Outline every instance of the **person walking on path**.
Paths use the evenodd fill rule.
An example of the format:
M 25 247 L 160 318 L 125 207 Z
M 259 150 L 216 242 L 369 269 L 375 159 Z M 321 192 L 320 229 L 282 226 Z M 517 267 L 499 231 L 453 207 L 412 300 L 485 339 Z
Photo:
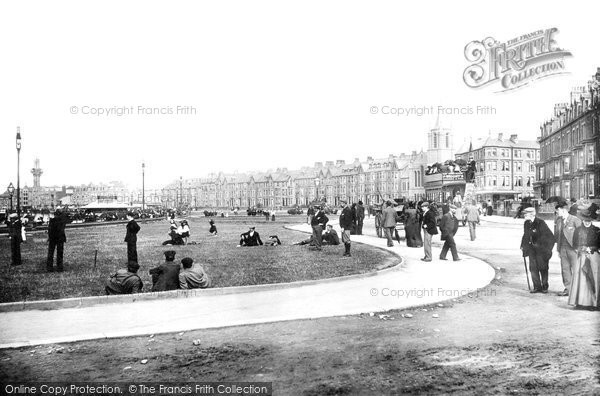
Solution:
M 63 272 L 63 263 L 64 243 L 66 243 L 66 237 L 65 233 L 66 219 L 64 215 L 57 209 L 55 213 L 51 214 L 48 226 L 48 237 L 47 241 L 48 245 L 48 251 L 46 265 L 48 273 L 54 271 L 54 252 L 56 249 L 56 263 L 57 265 L 56 272 Z
M 435 208 L 431 207 L 428 202 L 424 202 L 421 206 L 424 212 L 423 218 L 424 240 L 424 250 L 425 256 L 420 260 L 427 262 L 432 261 L 432 241 L 433 235 L 437 235 L 438 233 L 436 222 L 436 213 Z
M 534 288 L 530 293 L 547 293 L 548 289 L 548 277 L 549 261 L 552 255 L 552 251 L 555 241 L 555 237 L 543 219 L 537 218 L 535 208 L 531 207 L 523 211 L 525 217 L 524 232 L 521 242 L 521 248 L 523 257 L 529 257 L 529 267 Z
M 377 237 L 382 239 L 383 235 L 382 224 L 382 211 L 381 207 L 377 207 L 375 210 L 375 216 L 374 220 L 376 231 Z
M 322 250 L 322 233 L 326 225 L 329 220 L 320 206 L 315 206 L 316 213 L 311 220 L 311 225 L 313 232 L 312 237 L 313 235 L 313 240 L 315 244 L 315 248 L 318 250 Z
M 382 225 L 384 232 L 385 236 L 387 239 L 387 247 L 394 247 L 392 236 L 397 222 L 397 216 L 396 212 L 393 207 L 393 203 L 389 199 L 386 203 L 386 207 L 382 213 Z
M 129 220 L 126 227 L 126 235 L 124 240 L 127 244 L 127 252 L 128 262 L 131 261 L 138 262 L 137 249 L 137 234 L 141 228 L 134 219 L 133 214 L 129 212 L 127 215 L 127 220 Z
M 460 259 L 458 255 L 455 242 L 454 237 L 458 229 L 458 220 L 455 215 L 457 207 L 450 203 L 448 212 L 442 217 L 440 225 L 441 234 L 441 238 L 444 242 L 440 256 L 440 260 L 446 260 L 446 256 L 449 249 L 450 250 L 454 261 L 459 261 Z
M 564 291 L 557 295 L 568 296 L 571 284 L 573 273 L 578 261 L 577 252 L 575 248 L 573 239 L 575 230 L 583 224 L 580 219 L 569 212 L 570 209 L 568 203 L 563 201 L 557 204 L 555 208 L 558 216 L 555 221 L 554 229 L 554 233 L 557 245 L 557 249 L 560 259 Z
M 357 204 L 356 207 L 356 222 L 357 226 L 356 233 L 358 235 L 362 235 L 363 224 L 365 215 L 364 212 L 364 208 L 363 203 L 360 199 Z
M 345 249 L 344 256 L 351 257 L 351 241 L 350 237 L 351 231 L 353 225 L 352 216 L 352 212 L 346 201 L 341 200 L 340 204 L 343 208 L 339 218 L 339 223 L 341 230 L 342 242 L 344 243 Z
M 469 228 L 470 238 L 471 241 L 475 241 L 476 237 L 476 227 L 480 222 L 479 211 L 474 201 L 469 204 L 465 206 L 464 211 Z

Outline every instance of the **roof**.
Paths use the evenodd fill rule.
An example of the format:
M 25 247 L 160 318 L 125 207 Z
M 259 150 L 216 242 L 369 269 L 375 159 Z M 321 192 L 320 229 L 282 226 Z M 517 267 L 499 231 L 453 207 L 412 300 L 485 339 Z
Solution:
M 540 147 L 538 142 L 533 140 L 518 140 L 515 142 L 509 139 L 504 139 L 500 140 L 496 137 L 490 136 L 485 137 L 487 138 L 480 138 L 474 141 L 465 142 L 456 152 L 456 154 L 460 154 L 479 149 L 489 147 L 509 148 L 524 149 L 539 149 Z

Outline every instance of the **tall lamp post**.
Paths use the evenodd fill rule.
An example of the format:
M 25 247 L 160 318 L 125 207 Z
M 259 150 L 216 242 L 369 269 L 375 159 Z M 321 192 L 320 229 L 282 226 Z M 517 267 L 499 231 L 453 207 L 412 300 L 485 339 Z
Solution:
M 145 209 L 145 164 L 146 163 L 142 162 L 142 211 L 146 210 Z
M 20 127 L 17 127 L 16 140 L 17 157 L 18 161 L 17 168 L 17 214 L 19 219 L 21 219 L 20 200 L 20 153 L 22 141 L 20 131 Z
M 182 181 L 182 176 L 180 176 L 180 184 L 178 206 L 181 206 L 182 204 L 183 198 Z
M 318 176 L 315 180 L 316 190 L 316 201 L 319 202 L 319 188 L 320 180 Z
M 8 213 L 12 213 L 13 209 L 13 196 L 15 189 L 12 183 L 12 182 L 8 185 L 7 189 L 10 199 L 10 212 Z

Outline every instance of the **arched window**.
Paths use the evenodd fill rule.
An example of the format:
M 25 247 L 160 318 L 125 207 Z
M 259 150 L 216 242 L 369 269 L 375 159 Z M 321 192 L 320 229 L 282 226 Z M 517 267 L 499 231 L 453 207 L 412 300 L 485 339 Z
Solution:
M 433 136 L 433 147 L 434 149 L 437 148 L 437 133 L 434 133 Z

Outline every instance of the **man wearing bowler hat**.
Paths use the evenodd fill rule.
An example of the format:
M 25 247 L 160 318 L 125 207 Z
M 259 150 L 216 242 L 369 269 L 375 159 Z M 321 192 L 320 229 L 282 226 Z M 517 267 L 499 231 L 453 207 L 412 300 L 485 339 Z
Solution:
M 50 218 L 48 226 L 48 252 L 46 264 L 48 273 L 54 271 L 53 260 L 54 262 L 54 252 L 56 249 L 56 265 L 57 263 L 56 272 L 63 272 L 63 261 L 64 243 L 66 243 L 65 227 L 66 225 L 66 217 L 57 209 L 54 214 L 50 214 Z

